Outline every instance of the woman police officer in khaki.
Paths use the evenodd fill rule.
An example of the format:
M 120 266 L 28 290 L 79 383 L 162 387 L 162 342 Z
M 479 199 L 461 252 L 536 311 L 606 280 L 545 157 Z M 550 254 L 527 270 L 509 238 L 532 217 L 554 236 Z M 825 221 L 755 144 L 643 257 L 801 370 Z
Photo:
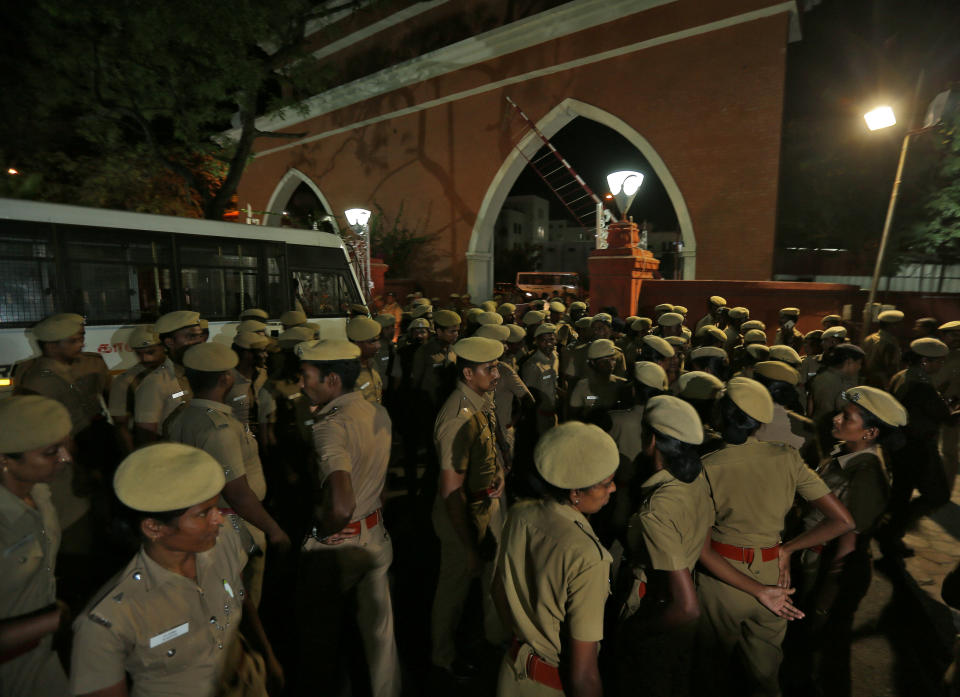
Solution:
M 557 696 L 598 697 L 602 692 L 597 662 L 598 642 L 602 639 L 604 607 L 609 591 L 610 555 L 596 537 L 586 517 L 605 506 L 615 488 L 613 477 L 619 462 L 619 453 L 613 439 L 596 426 L 573 421 L 552 428 L 542 435 L 533 454 L 542 498 L 522 501 L 512 506 L 503 530 L 494 581 L 491 592 L 505 624 L 515 631 L 514 643 L 501 664 L 497 693 L 499 697 Z
M 632 583 L 621 612 L 622 621 L 617 641 L 620 694 L 642 694 L 650 697 L 684 695 L 688 692 L 690 663 L 699 607 L 692 574 L 708 531 L 714 520 L 714 512 L 708 484 L 703 474 L 698 445 L 703 441 L 704 431 L 700 418 L 693 406 L 676 397 L 665 395 L 650 398 L 644 412 L 641 434 L 646 464 L 641 487 L 639 509 L 631 518 L 626 535 Z
M 211 697 L 217 695 L 260 697 L 266 695 L 266 673 L 280 686 L 283 673 L 272 652 L 241 578 L 250 539 L 243 526 L 222 526 L 223 518 L 217 505 L 225 480 L 222 468 L 214 458 L 202 450 L 178 443 L 160 443 L 137 450 L 122 462 L 113 478 L 117 497 L 138 520 L 142 546 L 125 569 L 101 589 L 75 622 L 70 685 L 76 695 L 127 696 L 127 675 L 131 676 L 133 696 Z M 247 635 L 267 659 L 248 651 L 239 632 L 242 619 Z
M 854 529 L 854 519 L 819 477 L 807 467 L 795 449 L 776 443 L 758 441 L 754 435 L 761 424 L 772 421 L 774 408 L 769 392 L 759 383 L 749 378 L 733 378 L 728 382 L 726 394 L 719 402 L 724 448 L 703 457 L 704 472 L 710 485 L 716 518 L 701 550 L 700 563 L 706 573 L 698 573 L 698 592 L 702 613 L 698 633 L 698 655 L 704 664 L 695 671 L 699 689 L 722 693 L 735 687 L 735 694 L 779 695 L 779 669 L 782 658 L 781 646 L 788 620 L 804 617 L 792 603 L 789 573 L 792 552 L 821 544 Z M 819 524 L 783 545 L 779 535 L 797 493 L 825 515 Z M 747 675 L 732 668 L 733 650 L 738 649 Z
M 60 525 L 51 498 L 49 483 L 70 461 L 66 444 L 72 427 L 68 410 L 58 402 L 42 396 L 12 396 L 0 401 L 0 695 L 7 697 L 59 696 L 71 694 L 64 671 L 52 649 L 52 635 L 57 629 L 61 619 L 55 593 L 54 566 L 60 539 Z

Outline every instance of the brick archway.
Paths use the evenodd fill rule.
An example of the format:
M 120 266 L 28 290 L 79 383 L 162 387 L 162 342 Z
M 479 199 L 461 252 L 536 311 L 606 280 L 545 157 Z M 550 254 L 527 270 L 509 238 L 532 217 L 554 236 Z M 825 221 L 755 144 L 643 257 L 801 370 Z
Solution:
M 619 133 L 643 154 L 664 186 L 676 213 L 683 241 L 684 279 L 696 278 L 696 241 L 692 221 L 681 191 L 662 158 L 648 141 L 630 125 L 614 114 L 576 99 L 567 98 L 551 110 L 537 123 L 537 127 L 546 137 L 550 138 L 578 117 L 595 121 Z M 491 297 L 493 288 L 494 225 L 506 197 L 527 163 L 517 148 L 509 154 L 495 175 L 482 201 L 472 233 L 467 254 L 467 285 L 472 297 Z M 526 157 L 532 157 L 543 145 L 534 133 L 529 133 L 518 147 Z
M 339 233 L 339 227 L 336 217 L 336 213 L 325 196 L 320 189 L 306 174 L 295 168 L 290 168 L 280 180 L 274 189 L 268 201 L 263 219 L 263 225 L 277 227 L 281 226 L 282 211 L 277 209 L 286 204 L 292 194 L 300 185 L 305 183 L 314 193 L 327 211 L 331 213 L 331 223 L 335 232 Z

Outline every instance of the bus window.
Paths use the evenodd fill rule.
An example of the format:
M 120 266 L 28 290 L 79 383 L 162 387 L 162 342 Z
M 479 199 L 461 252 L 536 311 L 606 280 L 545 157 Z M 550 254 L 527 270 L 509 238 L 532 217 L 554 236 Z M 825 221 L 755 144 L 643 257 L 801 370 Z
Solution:
M 330 270 L 321 271 L 292 271 L 292 286 L 295 301 L 299 301 L 308 316 L 339 315 L 348 314 L 350 304 L 360 301 L 353 289 L 353 286 L 344 273 Z
M 56 272 L 53 249 L 51 242 L 51 225 L 18 221 L 4 222 L 0 230 L 0 324 L 31 324 L 54 312 L 55 304 Z
M 180 242 L 179 249 L 181 284 L 185 306 L 200 313 L 202 317 L 215 320 L 236 318 L 243 307 L 255 307 L 261 294 L 259 285 L 259 245 L 255 243 L 240 243 L 233 241 L 205 239 L 191 240 Z

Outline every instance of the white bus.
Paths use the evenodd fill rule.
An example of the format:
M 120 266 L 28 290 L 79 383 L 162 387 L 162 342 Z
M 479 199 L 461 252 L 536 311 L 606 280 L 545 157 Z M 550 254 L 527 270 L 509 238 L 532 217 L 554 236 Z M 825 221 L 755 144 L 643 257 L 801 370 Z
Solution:
M 86 351 L 101 352 L 112 371 L 124 370 L 137 360 L 125 341 L 134 324 L 152 323 L 160 314 L 179 309 L 194 310 L 210 322 L 211 340 L 228 342 L 235 333 L 238 314 L 245 308 L 260 307 L 274 318 L 299 304 L 311 319 L 321 325 L 322 338 L 342 338 L 350 304 L 363 302 L 360 287 L 341 238 L 329 232 L 266 227 L 5 199 L 0 199 L 0 392 L 10 392 L 13 365 L 40 352 L 28 329 L 50 313 L 73 312 L 86 317 Z

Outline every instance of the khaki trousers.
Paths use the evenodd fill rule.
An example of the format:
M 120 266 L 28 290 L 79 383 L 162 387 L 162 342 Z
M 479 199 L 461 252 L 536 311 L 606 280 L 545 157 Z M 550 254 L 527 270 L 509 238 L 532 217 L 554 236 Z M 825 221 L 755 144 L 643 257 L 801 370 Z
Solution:
M 505 655 L 500 667 L 497 689 L 497 697 L 562 697 L 564 692 L 539 683 L 526 677 L 522 677 L 525 663 L 528 653 L 521 651 L 515 661 L 511 659 L 509 653 Z
M 787 621 L 776 616 L 753 597 L 705 573 L 700 573 L 697 579 L 701 616 L 697 631 L 697 657 L 709 663 L 694 671 L 695 679 L 708 681 L 703 687 L 726 695 L 731 685 L 737 687 L 732 694 L 744 695 L 748 694 L 776 697 L 780 695 L 779 670 L 783 655 L 781 647 L 786 631 Z M 765 562 L 760 560 L 760 550 L 755 550 L 756 558 L 749 564 L 726 559 L 733 567 L 764 585 L 776 585 L 778 578 L 777 559 Z M 731 662 L 736 648 L 748 673 L 744 677 L 732 674 Z M 694 694 L 701 693 L 695 687 Z
M 309 537 L 302 547 L 298 584 L 300 614 L 301 660 L 300 665 L 304 689 L 297 693 L 314 694 L 319 680 L 324 686 L 323 695 L 351 695 L 346 671 L 348 661 L 344 655 L 344 628 L 351 599 L 355 599 L 356 622 L 361 638 L 369 671 L 372 697 L 399 697 L 401 690 L 401 674 L 394 633 L 394 622 L 388 575 L 393 558 L 392 542 L 382 521 L 369 530 L 361 520 L 361 533 L 336 545 L 326 545 Z

